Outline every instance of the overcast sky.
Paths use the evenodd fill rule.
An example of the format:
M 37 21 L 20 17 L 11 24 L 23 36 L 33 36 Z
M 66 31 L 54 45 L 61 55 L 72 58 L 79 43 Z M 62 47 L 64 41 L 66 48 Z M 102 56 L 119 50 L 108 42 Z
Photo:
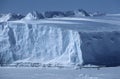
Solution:
M 69 10 L 82 9 L 80 8 L 87 10 L 89 12 L 99 11 L 101 12 L 116 13 L 120 13 L 120 0 L 0 0 L 0 13 L 8 13 L 12 12 L 13 13 L 25 13 L 25 14 L 32 11 L 36 10 L 41 12 L 44 11 L 59 10 Z

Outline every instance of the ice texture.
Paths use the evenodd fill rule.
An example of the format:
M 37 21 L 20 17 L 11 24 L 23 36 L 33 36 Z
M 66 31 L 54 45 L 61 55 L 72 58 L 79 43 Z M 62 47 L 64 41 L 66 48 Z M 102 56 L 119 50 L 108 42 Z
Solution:
M 114 31 L 110 32 L 91 32 L 87 33 L 87 32 L 80 33 L 82 42 L 83 42 L 81 46 L 82 53 L 83 55 L 84 63 L 87 64 L 103 65 L 106 66 L 116 66 L 120 65 L 120 32 L 118 31 Z
M 33 24 L 15 23 L 8 23 L 4 25 L 3 24 L 3 29 L 1 29 L 0 38 L 0 64 L 8 63 L 12 63 L 17 61 L 24 62 L 35 62 L 42 63 L 59 64 L 65 65 L 70 64 L 78 64 L 76 63 L 82 64 L 83 60 L 82 59 L 82 53 L 80 48 L 81 42 L 79 33 L 77 31 L 62 29 L 64 28 L 59 28 L 54 25 L 37 24 Z

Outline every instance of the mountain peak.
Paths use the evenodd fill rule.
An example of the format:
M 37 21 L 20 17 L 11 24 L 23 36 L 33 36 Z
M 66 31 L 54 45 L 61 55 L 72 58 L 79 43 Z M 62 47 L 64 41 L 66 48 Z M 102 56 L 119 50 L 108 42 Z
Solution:
M 24 20 L 25 19 L 30 20 L 34 20 L 43 19 L 44 18 L 42 14 L 37 12 L 38 11 L 34 11 L 29 13 L 25 16 Z
M 13 20 L 19 20 L 23 18 L 24 16 L 20 14 L 9 13 L 7 14 L 1 14 L 0 17 L 0 22 L 8 21 Z

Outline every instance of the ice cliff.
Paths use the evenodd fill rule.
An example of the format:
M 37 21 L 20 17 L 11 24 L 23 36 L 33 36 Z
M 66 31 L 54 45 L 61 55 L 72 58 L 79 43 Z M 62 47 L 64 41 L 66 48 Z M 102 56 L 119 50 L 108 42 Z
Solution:
M 84 60 L 84 64 L 91 64 L 105 66 L 116 66 L 120 65 L 120 60 L 119 62 L 120 58 L 120 32 L 118 31 L 114 31 L 110 32 L 98 32 L 80 33 L 81 38 L 82 42 L 81 47 L 82 52 L 83 56 L 82 54 Z
M 13 63 L 13 62 L 21 60 L 23 62 L 32 62 L 56 64 L 61 64 L 65 65 L 70 64 L 75 64 L 77 63 L 82 64 L 83 60 L 82 59 L 82 55 L 80 47 L 81 43 L 80 37 L 78 32 L 70 30 L 66 30 L 61 28 L 57 28 L 56 26 L 52 25 L 31 24 L 13 23 L 6 24 L 1 26 L 0 37 L 0 64 L 9 63 Z

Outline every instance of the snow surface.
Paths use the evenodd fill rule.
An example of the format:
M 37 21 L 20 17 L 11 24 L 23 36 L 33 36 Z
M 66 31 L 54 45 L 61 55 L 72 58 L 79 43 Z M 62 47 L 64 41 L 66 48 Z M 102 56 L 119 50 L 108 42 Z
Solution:
M 79 70 L 72 69 L 68 69 L 64 68 L 60 69 L 56 68 L 33 68 L 35 67 L 29 68 L 13 68 L 15 67 L 11 68 L 13 67 L 7 68 L 1 67 L 0 70 L 0 79 L 120 79 L 120 67 L 106 68 L 102 68 L 99 70 L 93 68 L 77 69 Z
M 113 66 L 120 65 L 120 49 L 119 51 L 120 45 L 120 37 L 120 25 L 119 21 L 120 21 L 119 17 L 115 17 L 113 16 L 111 17 L 106 16 L 102 17 L 83 17 L 75 18 L 71 17 L 63 18 L 54 18 L 38 20 L 26 20 L 10 21 L 4 22 L 0 24 L 0 61 L 1 65 L 6 64 L 25 63 L 29 62 L 33 63 L 48 64 L 59 64 L 64 66 L 81 64 L 85 63 L 86 64 L 93 64 L 98 65 Z
M 51 19 L 60 20 L 73 20 L 84 21 L 97 22 L 102 23 L 106 23 L 116 25 L 120 25 L 119 21 L 110 20 L 98 19 L 85 18 L 72 18 L 66 17 L 68 18 L 53 18 Z

